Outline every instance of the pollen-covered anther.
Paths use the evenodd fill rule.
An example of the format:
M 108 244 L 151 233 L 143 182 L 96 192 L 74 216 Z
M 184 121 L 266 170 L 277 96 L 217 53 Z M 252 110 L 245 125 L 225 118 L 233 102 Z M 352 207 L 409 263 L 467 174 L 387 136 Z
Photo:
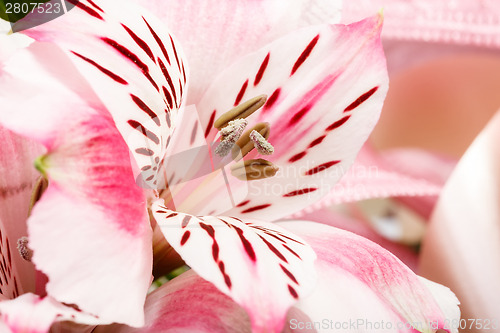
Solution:
M 221 115 L 214 123 L 214 127 L 220 130 L 228 125 L 232 121 L 236 119 L 241 119 L 246 118 L 262 107 L 265 103 L 267 99 L 267 95 L 261 95 L 251 99 L 240 104 L 234 108 Z
M 233 160 L 237 161 L 244 157 L 251 151 L 255 148 L 254 142 L 250 139 L 250 134 L 254 131 L 258 132 L 263 138 L 268 139 L 270 135 L 270 128 L 269 123 L 262 122 L 257 124 L 248 130 L 243 133 L 236 143 L 236 144 L 232 149 L 232 156 Z
M 33 254 L 33 250 L 31 250 L 28 246 L 29 241 L 27 237 L 21 237 L 17 242 L 17 246 L 20 256 L 25 260 L 29 262 L 31 262 L 31 261 Z
M 260 154 L 265 155 L 270 155 L 275 152 L 274 151 L 274 147 L 258 132 L 254 130 L 250 133 L 250 138 L 254 144 L 255 147 Z
M 244 130 L 248 123 L 245 119 L 236 119 L 229 122 L 226 127 L 222 128 L 220 132 L 222 140 L 215 150 L 216 154 L 222 157 L 228 155 L 234 145 L 241 136 Z
M 239 179 L 248 181 L 253 180 L 263 179 L 275 176 L 279 168 L 271 162 L 264 159 L 251 159 L 253 160 L 242 161 L 235 164 L 231 167 L 231 174 L 235 177 Z

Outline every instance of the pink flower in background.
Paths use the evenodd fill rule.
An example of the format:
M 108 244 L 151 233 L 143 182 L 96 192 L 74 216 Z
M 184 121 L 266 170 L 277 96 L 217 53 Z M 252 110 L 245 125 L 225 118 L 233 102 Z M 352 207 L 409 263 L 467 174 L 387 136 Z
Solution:
M 383 19 L 378 15 L 350 25 L 308 25 L 327 22 L 337 13 L 321 10 L 326 3 L 307 1 L 296 8 L 277 3 L 226 2 L 196 12 L 191 2 L 173 3 L 165 21 L 178 29 L 181 45 L 186 34 L 187 56 L 160 20 L 132 3 L 80 1 L 74 10 L 56 20 L 25 32 L 36 40 L 29 48 L 20 51 L 3 63 L 0 75 L 2 107 L 0 121 L 5 127 L 43 145 L 47 152 L 35 160 L 37 168 L 50 182 L 26 223 L 35 267 L 49 278 L 35 289 L 23 286 L 0 305 L 3 322 L 12 330 L 48 331 L 53 320 L 71 319 L 82 324 L 122 323 L 151 332 L 185 330 L 224 331 L 281 331 L 295 321 L 321 321 L 323 317 L 344 321 L 360 318 L 397 323 L 411 323 L 420 331 L 447 329 L 446 322 L 459 316 L 456 297 L 446 288 L 420 278 L 387 251 L 366 239 L 329 226 L 305 221 L 270 223 L 300 210 L 321 199 L 349 167 L 377 120 L 387 88 L 385 60 L 379 39 Z M 222 170 L 192 181 L 184 167 L 168 170 L 169 156 L 220 140 L 214 124 L 224 112 L 262 93 L 268 96 L 266 105 L 249 118 L 249 128 L 267 121 L 275 153 L 264 158 L 280 169 L 275 176 L 249 182 L 234 177 L 229 180 L 234 205 L 228 205 L 228 199 Z M 148 295 L 153 262 L 151 218 L 173 248 L 192 269 Z M 217 46 L 210 42 L 217 33 L 228 33 L 228 27 L 247 33 Z M 31 149 L 22 148 L 6 152 L 1 161 L 8 161 L 12 155 L 32 159 Z M 32 170 L 26 170 L 12 186 L 16 190 L 26 178 L 28 190 L 33 180 Z M 6 219 L 2 224 L 18 223 L 24 228 L 25 213 Z M 95 331 L 134 330 L 123 326 L 98 326 Z M 160 186 L 158 192 L 136 186 L 137 175 L 149 186 Z M 206 59 L 214 47 L 234 50 Z M 235 20 L 224 24 L 224 11 Z M 180 196 L 172 185 L 184 184 Z M 307 6 L 314 15 L 308 16 L 301 6 Z M 197 15 L 210 17 L 210 21 L 197 20 Z M 235 7 L 250 10 L 234 14 Z M 25 276 L 34 278 L 34 266 Z M 153 1 L 153 9 L 166 5 Z M 246 159 L 259 157 L 255 150 Z M 246 13 L 258 13 L 254 21 Z M 160 187 L 166 179 L 169 191 Z M 197 113 L 185 104 L 195 104 Z M 193 16 L 182 15 L 187 8 Z M 414 331 L 409 325 L 400 330 Z M 19 237 L 23 230 L 8 237 Z M 295 20 L 285 20 L 289 13 Z M 4 169 L 7 179 L 11 169 Z

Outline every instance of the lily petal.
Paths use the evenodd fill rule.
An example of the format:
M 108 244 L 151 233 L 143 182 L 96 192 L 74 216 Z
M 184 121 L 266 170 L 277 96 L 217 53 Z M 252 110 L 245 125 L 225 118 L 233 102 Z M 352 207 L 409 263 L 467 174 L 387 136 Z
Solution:
M 17 240 L 27 235 L 26 221 L 28 217 L 32 189 L 39 175 L 37 171 L 32 167 L 32 161 L 45 150 L 42 146 L 24 138 L 0 126 L 0 173 L 0 246 L 1 250 L 0 293 L 8 298 L 14 298 L 25 292 L 35 292 L 36 285 L 35 276 L 35 268 L 32 263 L 22 259 L 17 250 Z
M 384 328 L 391 332 L 413 332 L 417 331 L 429 333 L 442 329 L 447 332 L 457 332 L 457 329 L 449 329 L 451 320 L 460 320 L 460 313 L 455 295 L 447 288 L 434 284 L 428 285 L 393 255 L 376 244 L 352 233 L 317 223 L 302 221 L 291 221 L 278 224 L 302 237 L 313 247 L 318 256 L 316 263 L 319 278 L 319 282 L 314 292 L 300 301 L 296 306 L 310 317 L 312 321 L 320 322 L 325 318 L 341 323 L 357 322 L 357 330 L 346 330 L 360 332 L 373 332 L 374 328 L 369 323 L 381 325 L 383 319 L 385 324 Z M 335 328 L 333 324 L 331 332 Z
M 144 179 L 150 186 L 154 186 L 156 172 L 153 171 L 163 157 L 175 124 L 177 112 L 182 103 L 188 75 L 182 52 L 172 36 L 160 21 L 141 7 L 127 1 L 122 1 L 118 7 L 114 1 L 99 1 L 98 5 L 93 1 L 82 1 L 70 0 L 76 7 L 60 18 L 26 31 L 28 35 L 40 41 L 53 43 L 62 48 L 86 79 L 112 115 L 118 129 L 130 148 Z M 17 24 L 24 24 L 37 18 L 33 13 Z
M 415 272 L 417 272 L 418 255 L 415 250 L 407 246 L 396 243 L 380 235 L 366 220 L 349 216 L 344 216 L 332 206 L 317 210 L 311 213 L 303 215 L 301 219 L 325 224 L 333 227 L 352 232 L 369 240 L 378 244 L 396 256 Z
M 34 208 L 28 222 L 30 248 L 34 251 L 32 262 L 50 278 L 46 288 L 48 293 L 60 302 L 77 305 L 81 310 L 98 315 L 102 323 L 121 322 L 134 326 L 143 324 L 142 308 L 151 278 L 151 230 L 146 209 L 146 198 L 143 190 L 136 185 L 132 170 L 128 149 L 108 113 L 96 98 L 83 99 L 73 85 L 67 85 L 51 75 L 52 68 L 45 63 L 38 63 L 43 59 L 58 59 L 58 64 L 70 76 L 76 71 L 68 59 L 51 45 L 36 43 L 15 55 L 6 66 L 0 81 L 2 92 L 0 97 L 3 107 L 0 111 L 0 122 L 8 128 L 45 145 L 48 152 L 37 160 L 36 165 L 49 179 L 49 187 Z M 39 57 L 40 52 L 45 52 L 45 57 Z
M 500 251 L 500 241 L 498 235 L 500 234 L 499 183 L 500 155 L 498 145 L 500 130 L 500 113 L 497 114 L 471 145 L 453 172 L 443 190 L 432 216 L 423 244 L 421 258 L 421 274 L 441 283 L 445 283 L 456 292 L 463 304 L 464 319 L 478 318 L 498 323 L 500 303 L 498 296 L 500 292 L 498 282 L 500 278 L 499 255 Z M 473 332 L 475 326 L 471 326 Z
M 305 0 L 284 2 L 279 0 L 258 1 L 240 0 L 211 0 L 200 2 L 196 0 L 186 0 L 182 1 L 172 0 L 138 0 L 137 2 L 156 13 L 163 21 L 167 22 L 185 50 L 191 69 L 191 79 L 188 100 L 189 104 L 197 104 L 212 81 L 227 66 L 246 54 L 257 50 L 275 39 L 302 27 L 320 24 L 339 22 L 342 2 L 338 0 Z M 209 58 L 210 64 L 206 65 Z
M 379 153 L 367 144 L 362 148 L 353 165 L 331 192 L 318 202 L 307 207 L 302 211 L 293 215 L 298 218 L 305 213 L 309 213 L 330 205 L 378 198 L 401 197 L 424 197 L 428 197 L 427 212 L 434 201 L 432 197 L 436 198 L 439 194 L 446 178 L 454 164 L 451 160 L 435 155 L 418 151 L 397 151 L 386 153 Z
M 197 106 L 207 138 L 211 142 L 216 136 L 217 132 L 212 123 L 224 112 L 246 100 L 262 94 L 269 95 L 266 105 L 259 111 L 248 118 L 250 127 L 259 122 L 269 122 L 271 127 L 269 141 L 275 148 L 275 153 L 266 157 L 281 169 L 275 177 L 248 182 L 240 181 L 243 191 L 250 187 L 248 196 L 238 204 L 246 203 L 244 207 L 236 207 L 223 214 L 258 218 L 265 216 L 266 220 L 273 220 L 299 210 L 321 199 L 341 177 L 346 172 L 377 121 L 388 86 L 385 60 L 380 42 L 381 16 L 376 16 L 348 26 L 340 25 L 317 26 L 301 30 L 280 39 L 234 64 L 218 77 Z M 212 207 L 207 207 L 199 213 L 206 214 Z M 254 158 L 257 152 L 251 152 L 247 158 Z
M 199 275 L 212 283 L 224 293 L 230 296 L 247 311 L 251 319 L 253 330 L 257 332 L 266 331 L 279 332 L 282 328 L 287 310 L 300 297 L 308 293 L 313 287 L 315 280 L 313 265 L 315 254 L 308 245 L 294 235 L 273 224 L 252 220 L 243 221 L 233 217 L 194 216 L 170 211 L 158 200 L 152 206 L 153 214 L 168 242 Z M 200 252 L 200 248 L 212 250 Z
M 48 332 L 52 324 L 57 321 L 77 321 L 81 323 L 91 324 L 95 324 L 99 322 L 95 317 L 78 311 L 71 307 L 63 305 L 50 297 L 42 298 L 31 293 L 27 293 L 20 296 L 13 300 L 0 302 L 0 319 L 9 329 L 1 332 L 16 332 L 37 333 Z
M 108 327 L 97 327 L 94 333 L 130 333 L 134 332 L 147 333 L 168 333 L 190 332 L 209 333 L 215 332 L 226 333 L 250 333 L 250 321 L 247 313 L 230 298 L 222 293 L 211 283 L 198 276 L 194 271 L 190 270 L 162 286 L 148 295 L 145 306 L 146 324 L 143 328 L 135 329 L 121 325 L 115 325 Z

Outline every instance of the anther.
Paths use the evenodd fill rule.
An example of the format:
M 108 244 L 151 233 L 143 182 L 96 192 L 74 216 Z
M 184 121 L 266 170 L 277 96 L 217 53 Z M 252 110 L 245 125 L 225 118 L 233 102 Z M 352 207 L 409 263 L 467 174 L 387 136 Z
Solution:
M 232 149 L 232 158 L 237 161 L 248 154 L 255 147 L 254 142 L 250 139 L 250 134 L 254 131 L 258 132 L 263 138 L 267 139 L 270 135 L 270 128 L 269 123 L 258 123 L 250 129 L 246 131 L 241 136 L 236 143 L 236 144 Z
M 40 198 L 47 188 L 48 186 L 48 179 L 43 176 L 41 176 L 37 181 L 33 189 L 30 200 L 29 213 L 30 216 L 31 212 L 31 211 L 33 207 Z
M 274 151 L 274 147 L 258 132 L 254 130 L 250 133 L 250 138 L 254 144 L 255 147 L 260 154 L 265 155 L 270 155 L 275 152 Z
M 31 261 L 33 254 L 33 250 L 31 250 L 28 246 L 28 244 L 29 242 L 27 237 L 21 237 L 17 242 L 17 246 L 19 253 L 23 259 L 29 262 L 31 262 Z
M 218 155 L 222 157 L 228 155 L 234 145 L 240 137 L 248 123 L 245 119 L 237 119 L 230 121 L 226 127 L 222 128 L 220 132 L 222 139 L 219 145 L 216 147 L 215 152 Z
M 214 123 L 214 127 L 220 130 L 228 125 L 230 121 L 242 118 L 246 118 L 262 107 L 265 103 L 267 99 L 267 95 L 260 95 L 240 104 L 234 108 L 221 115 Z
M 279 168 L 269 161 L 262 159 L 251 159 L 253 160 L 242 161 L 235 164 L 231 167 L 231 174 L 235 177 L 241 180 L 246 180 L 246 181 L 262 179 L 272 177 L 276 174 Z

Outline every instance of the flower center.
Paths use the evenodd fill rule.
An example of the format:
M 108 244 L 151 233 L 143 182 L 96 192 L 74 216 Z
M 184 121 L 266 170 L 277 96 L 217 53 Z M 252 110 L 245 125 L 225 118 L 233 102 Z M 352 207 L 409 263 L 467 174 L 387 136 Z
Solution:
M 254 149 L 259 153 L 263 155 L 270 155 L 274 152 L 274 148 L 267 140 L 270 134 L 270 127 L 268 123 L 258 123 L 249 130 L 244 133 L 243 131 L 249 122 L 245 119 L 261 108 L 265 103 L 267 99 L 267 95 L 260 95 L 242 103 L 223 114 L 214 122 L 214 127 L 220 131 L 221 137 L 221 141 L 216 148 L 215 153 L 223 158 L 231 152 L 233 160 L 237 161 L 244 157 Z M 271 162 L 261 158 L 237 163 L 231 167 L 231 174 L 235 177 L 241 180 L 253 180 L 262 179 L 274 176 L 279 169 Z

